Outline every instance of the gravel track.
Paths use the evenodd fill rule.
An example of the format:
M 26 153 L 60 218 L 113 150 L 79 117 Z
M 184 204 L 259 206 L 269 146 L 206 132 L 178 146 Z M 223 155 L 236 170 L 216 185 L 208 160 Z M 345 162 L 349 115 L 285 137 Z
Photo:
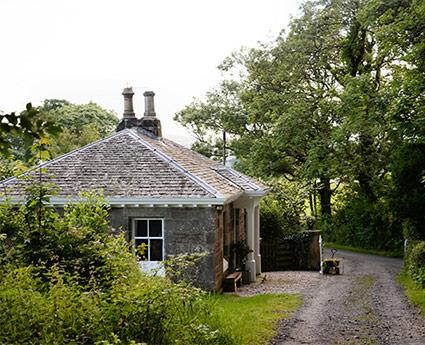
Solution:
M 335 257 L 342 258 L 344 269 L 343 276 L 323 276 L 315 272 L 267 272 L 261 282 L 243 287 L 239 290 L 239 295 L 253 295 L 261 293 L 298 293 L 303 297 L 304 305 L 289 319 L 282 320 L 279 326 L 278 335 L 271 343 L 275 345 L 294 345 L 303 344 L 326 345 L 425 345 L 425 321 L 419 314 L 418 309 L 411 305 L 407 300 L 402 289 L 395 280 L 402 267 L 402 260 L 343 251 L 339 251 Z

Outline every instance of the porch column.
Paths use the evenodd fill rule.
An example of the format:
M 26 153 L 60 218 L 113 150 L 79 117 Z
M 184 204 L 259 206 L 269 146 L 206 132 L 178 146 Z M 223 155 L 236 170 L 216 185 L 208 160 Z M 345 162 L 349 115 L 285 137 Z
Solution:
M 255 255 L 256 269 L 256 273 L 257 275 L 261 274 L 261 263 L 260 242 L 260 206 L 257 204 L 254 209 L 255 225 Z
M 253 201 L 250 201 L 246 207 L 247 215 L 247 243 L 250 249 L 254 250 L 249 253 L 246 263 L 246 269 L 248 269 L 250 273 L 250 281 L 255 283 L 256 279 L 256 251 L 255 238 L 256 240 L 255 233 L 255 205 Z

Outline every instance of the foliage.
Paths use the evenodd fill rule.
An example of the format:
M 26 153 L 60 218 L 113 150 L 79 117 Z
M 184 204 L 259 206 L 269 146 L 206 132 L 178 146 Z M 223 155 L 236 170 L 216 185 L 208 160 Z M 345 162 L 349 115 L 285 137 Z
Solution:
M 43 106 L 33 107 L 28 103 L 27 109 L 18 115 L 14 113 L 0 116 L 2 131 L 0 141 L 0 150 L 7 150 L 8 155 L 1 157 L 0 179 L 20 174 L 24 169 L 33 165 L 31 148 L 38 140 L 49 140 L 47 148 L 51 156 L 55 157 L 81 147 L 94 141 L 100 139 L 113 132 L 118 121 L 115 113 L 108 111 L 93 103 L 78 105 L 72 104 L 65 100 L 48 99 L 44 101 Z
M 332 221 L 326 220 L 322 220 L 321 227 L 325 241 L 334 242 L 339 244 L 371 249 L 385 250 L 388 251 L 397 250 L 402 247 L 403 238 L 401 228 L 401 224 L 393 221 L 393 215 L 387 204 L 384 200 L 380 200 L 372 204 L 366 198 L 359 196 L 351 195 L 345 203 L 344 207 L 336 211 Z
M 231 252 L 233 252 L 235 256 L 236 260 L 235 267 L 236 269 L 240 269 L 244 267 L 249 253 L 253 252 L 253 251 L 249 246 L 246 241 L 237 241 L 237 242 L 231 244 Z
M 391 164 L 391 169 L 394 186 L 392 190 L 391 201 L 391 205 L 398 218 L 403 224 L 405 238 L 414 240 L 425 239 L 425 216 L 423 210 L 425 207 L 425 185 L 423 184 L 422 177 L 425 171 L 425 143 L 410 143 L 399 147 L 392 155 Z
M 178 282 L 189 283 L 194 277 L 199 276 L 199 262 L 209 254 L 206 252 L 196 252 L 194 253 L 185 253 L 177 255 L 168 255 L 168 259 L 163 262 L 167 278 L 174 282 Z
M 27 167 L 22 161 L 18 160 L 11 160 L 0 156 L 0 180 L 6 179 L 7 178 L 11 176 L 16 176 L 24 172 L 27 168 Z
M 269 344 L 271 340 L 276 334 L 277 322 L 283 318 L 286 318 L 302 304 L 301 298 L 297 295 L 279 294 L 266 294 L 249 297 L 240 297 L 236 295 L 215 295 L 210 297 L 214 301 L 219 312 L 222 318 L 238 337 L 238 344 L 243 345 L 258 345 Z
M 408 246 L 405 261 L 405 267 L 406 271 L 410 276 L 417 284 L 423 288 L 425 288 L 425 241 L 412 241 Z
M 60 155 L 79 148 L 96 140 L 103 138 L 111 133 L 115 130 L 118 120 L 117 116 L 114 112 L 106 110 L 94 103 L 90 102 L 91 103 L 78 105 L 72 104 L 66 104 L 58 106 L 46 112 L 46 116 L 57 124 L 63 130 L 59 137 L 52 144 L 50 148 L 53 157 Z M 50 100 L 46 100 L 45 105 Z
M 305 205 L 304 204 L 305 196 L 304 192 L 300 186 L 282 181 L 276 181 L 271 192 L 262 199 L 260 207 L 260 237 L 266 239 L 277 239 L 289 234 L 296 233 L 302 230 L 304 226 L 303 225 L 301 216 L 303 213 Z
M 421 168 L 420 149 L 409 146 L 423 144 L 425 136 L 424 114 L 425 76 L 424 52 L 425 4 L 419 0 L 370 0 L 362 1 L 340 0 L 313 0 L 302 3 L 299 17 L 293 18 L 287 31 L 283 31 L 273 42 L 231 54 L 219 67 L 225 78 L 219 87 L 208 93 L 203 101 L 195 101 L 177 114 L 176 119 L 195 131 L 200 142 L 209 136 L 208 142 L 215 142 L 224 128 L 229 135 L 227 145 L 238 159 L 237 168 L 249 174 L 269 180 L 286 178 L 307 187 L 313 216 L 319 216 L 330 239 L 346 244 L 388 249 L 395 249 L 400 245 L 402 224 L 417 236 L 424 235 L 422 213 L 423 186 L 418 185 L 418 173 Z M 265 203 L 264 219 L 270 224 L 269 232 L 279 228 L 280 214 L 275 205 L 270 206 Z M 341 184 L 350 196 L 342 205 L 335 206 L 335 195 Z M 415 175 L 410 185 L 402 176 Z M 314 199 L 318 195 L 320 210 L 316 212 Z
M 373 249 L 367 249 L 360 247 L 351 246 L 338 244 L 333 242 L 325 242 L 324 244 L 326 247 L 330 249 L 330 248 L 339 250 L 343 250 L 355 252 L 368 254 L 375 255 L 390 257 L 399 258 L 403 258 L 404 254 L 404 250 L 400 249 L 392 251 L 379 250 Z
M 63 216 L 59 216 L 55 210 L 48 206 L 48 189 L 41 185 L 30 190 L 26 203 L 19 208 L 3 203 L 0 208 L 0 343 L 15 344 L 27 343 L 48 344 L 65 344 L 69 343 L 90 344 L 98 343 L 113 344 L 147 343 L 152 344 L 235 344 L 233 337 L 223 325 L 213 307 L 202 291 L 183 281 L 177 284 L 166 278 L 145 276 L 140 270 L 136 260 L 122 234 L 114 236 L 107 222 L 108 208 L 101 196 L 95 193 L 81 194 L 78 202 L 69 204 L 63 211 Z
M 0 112 L 0 152 L 4 156 L 8 156 L 13 146 L 12 138 L 18 136 L 27 142 L 29 142 L 29 147 L 36 140 L 37 140 L 48 135 L 56 135 L 60 132 L 60 128 L 52 121 L 44 119 L 40 117 L 40 111 L 32 106 L 30 102 L 26 106 L 26 110 L 19 115 L 13 112 L 9 114 L 4 114 Z

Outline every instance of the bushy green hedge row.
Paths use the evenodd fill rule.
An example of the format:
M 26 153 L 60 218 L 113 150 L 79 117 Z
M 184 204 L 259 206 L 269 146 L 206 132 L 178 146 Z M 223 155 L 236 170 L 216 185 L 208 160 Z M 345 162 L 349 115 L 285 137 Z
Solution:
M 71 344 L 118 343 L 127 344 L 131 342 L 153 344 L 234 344 L 232 338 L 223 328 L 217 315 L 214 315 L 211 305 L 202 293 L 183 283 L 174 284 L 161 278 L 143 277 L 130 283 L 124 279 L 107 291 L 94 288 L 87 291 L 71 280 L 66 280 L 61 272 L 52 272 L 48 284 L 37 277 L 37 270 L 30 266 L 13 269 L 3 276 L 0 285 L 0 344 Z
M 326 241 L 346 245 L 368 249 L 387 250 L 385 251 L 399 250 L 403 244 L 403 236 L 400 222 L 395 221 L 389 208 L 384 201 L 378 201 L 374 203 L 368 202 L 365 198 L 357 197 L 353 197 L 345 202 L 344 207 L 336 211 L 331 219 L 322 219 L 320 228 Z
M 405 270 L 409 275 L 417 284 L 423 288 L 425 288 L 425 241 L 411 241 L 407 247 L 405 258 Z
M 38 195 L 31 195 L 26 204 L 18 209 L 5 205 L 0 206 L 0 344 L 135 344 L 142 343 L 159 345 L 164 344 L 206 344 L 229 345 L 238 343 L 225 327 L 205 293 L 183 281 L 176 283 L 166 278 L 146 276 L 140 270 L 136 260 L 123 236 L 112 236 L 107 221 L 107 207 L 100 197 L 92 194 L 82 195 L 83 202 L 68 206 L 61 218 L 53 209 L 46 207 L 47 198 L 43 192 Z

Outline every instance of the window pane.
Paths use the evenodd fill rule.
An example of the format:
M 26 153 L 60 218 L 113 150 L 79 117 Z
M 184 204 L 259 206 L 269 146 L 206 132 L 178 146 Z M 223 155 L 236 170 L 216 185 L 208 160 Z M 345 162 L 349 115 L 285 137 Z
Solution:
M 147 220 L 135 220 L 136 224 L 135 237 L 147 237 Z
M 149 223 L 149 237 L 162 237 L 162 220 L 150 220 Z
M 139 260 L 148 260 L 148 240 L 146 239 L 136 239 L 135 242 L 136 255 L 138 256 Z M 141 246 L 144 244 L 146 246 Z
M 163 257 L 162 248 L 163 244 L 163 240 L 155 239 L 151 239 L 150 242 L 150 249 L 149 247 L 150 253 L 150 261 L 162 261 Z

